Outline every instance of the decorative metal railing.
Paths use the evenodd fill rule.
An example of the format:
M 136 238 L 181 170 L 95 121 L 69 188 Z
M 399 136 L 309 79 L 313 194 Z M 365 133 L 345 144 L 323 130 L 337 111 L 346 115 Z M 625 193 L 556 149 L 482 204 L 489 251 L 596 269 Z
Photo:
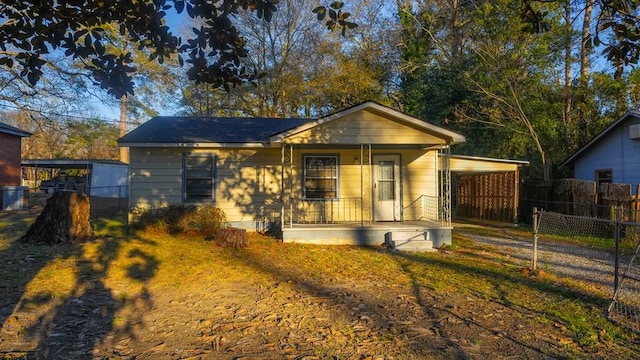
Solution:
M 285 226 L 296 224 L 363 224 L 370 221 L 370 212 L 367 203 L 363 208 L 362 198 L 357 197 L 355 198 L 323 199 L 293 199 L 290 206 L 286 207 Z M 403 209 L 403 221 L 418 221 L 427 220 L 437 222 L 445 226 L 450 226 L 451 222 L 444 212 L 444 208 L 441 202 L 443 200 L 436 196 L 430 196 L 422 195 Z
M 422 195 L 419 197 L 404 208 L 404 220 L 409 221 L 414 221 L 427 220 L 439 222 L 443 225 L 450 226 L 450 221 L 447 220 L 447 216 L 443 215 L 443 207 L 440 200 L 437 196 L 430 196 Z
M 344 223 L 362 223 L 363 219 L 362 198 L 357 197 L 355 198 L 323 199 L 295 199 L 293 200 L 288 223 L 307 224 L 321 224 Z

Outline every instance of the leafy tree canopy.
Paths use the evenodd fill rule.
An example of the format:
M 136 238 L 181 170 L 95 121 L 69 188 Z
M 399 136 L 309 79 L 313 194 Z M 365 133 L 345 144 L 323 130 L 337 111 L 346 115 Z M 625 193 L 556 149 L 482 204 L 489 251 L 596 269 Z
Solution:
M 637 64 L 640 59 L 640 2 L 633 0 L 593 0 L 593 4 L 600 8 L 595 27 L 597 31 L 588 38 L 589 45 L 595 48 L 603 46 L 603 53 L 616 69 L 615 78 L 620 79 L 624 66 Z M 548 0 L 522 0 L 523 4 L 521 17 L 528 23 L 531 31 L 538 32 L 548 31 L 551 27 L 549 19 L 551 15 L 542 5 L 549 2 Z M 588 6 L 589 1 L 585 1 L 584 6 Z M 565 0 L 554 0 L 559 3 Z
M 121 35 L 126 36 L 141 50 L 148 52 L 150 59 L 161 62 L 176 52 L 182 65 L 184 56 L 189 65 L 188 76 L 192 80 L 226 88 L 257 79 L 257 73 L 241 65 L 240 59 L 248 55 L 244 40 L 232 20 L 233 15 L 241 11 L 250 11 L 260 18 L 269 21 L 276 10 L 279 0 L 222 0 L 216 1 L 196 0 L 72 0 L 27 2 L 20 0 L 4 0 L 0 5 L 0 67 L 18 70 L 20 76 L 33 85 L 37 83 L 42 76 L 47 54 L 58 51 L 82 63 L 91 73 L 92 80 L 116 97 L 133 93 L 132 73 L 136 70 L 131 52 L 118 52 L 107 46 L 109 41 L 104 29 L 107 24 L 117 24 Z M 193 28 L 193 36 L 185 40 L 173 34 L 165 21 L 169 10 L 203 20 L 199 28 Z M 329 29 L 353 28 L 355 24 L 347 21 L 349 13 L 342 11 L 343 3 L 334 1 L 328 7 L 320 6 L 316 10 L 319 19 L 328 19 L 326 24 Z

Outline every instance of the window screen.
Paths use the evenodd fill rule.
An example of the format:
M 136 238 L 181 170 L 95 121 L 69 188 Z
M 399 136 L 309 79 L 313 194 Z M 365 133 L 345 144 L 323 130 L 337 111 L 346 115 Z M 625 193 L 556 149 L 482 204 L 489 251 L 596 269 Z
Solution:
M 186 154 L 184 157 L 184 200 L 190 202 L 203 202 L 215 200 L 215 158 L 213 155 L 191 154 Z
M 338 177 L 337 160 L 337 156 L 304 156 L 304 197 L 310 199 L 316 199 L 337 198 Z

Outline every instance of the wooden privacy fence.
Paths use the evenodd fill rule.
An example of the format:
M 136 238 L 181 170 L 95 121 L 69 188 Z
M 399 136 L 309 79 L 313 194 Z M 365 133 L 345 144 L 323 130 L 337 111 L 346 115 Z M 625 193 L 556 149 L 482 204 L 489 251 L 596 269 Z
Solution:
M 636 185 L 636 195 L 632 195 L 630 184 L 602 183 L 598 186 L 597 182 L 575 179 L 562 179 L 546 184 L 528 184 L 523 186 L 521 214 L 525 220 L 528 211 L 535 206 L 545 210 L 570 215 L 622 220 L 627 221 L 640 222 L 640 199 L 637 195 L 640 191 L 640 185 Z
M 485 173 L 477 174 L 457 174 L 456 197 L 456 216 L 503 222 L 516 222 L 518 213 L 518 172 L 512 172 Z

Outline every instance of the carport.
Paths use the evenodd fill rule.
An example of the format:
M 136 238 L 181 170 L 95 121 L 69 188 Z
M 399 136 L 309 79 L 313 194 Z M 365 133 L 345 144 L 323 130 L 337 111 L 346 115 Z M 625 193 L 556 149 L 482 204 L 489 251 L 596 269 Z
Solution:
M 77 159 L 24 159 L 22 162 L 23 174 L 26 174 L 27 182 L 32 189 L 38 189 L 40 183 L 43 179 L 39 175 L 43 169 L 48 171 L 50 177 L 54 176 L 64 171 L 73 170 L 79 170 L 82 174 L 86 174 L 86 192 L 91 196 L 111 198 L 124 198 L 128 197 L 128 164 L 118 161 L 113 160 Z
M 528 165 L 529 161 L 508 160 L 491 158 L 455 155 L 451 155 L 450 162 L 450 167 L 452 175 L 452 202 L 455 216 L 459 218 L 469 218 L 502 222 L 517 223 L 518 219 L 519 187 L 519 171 L 521 166 Z

